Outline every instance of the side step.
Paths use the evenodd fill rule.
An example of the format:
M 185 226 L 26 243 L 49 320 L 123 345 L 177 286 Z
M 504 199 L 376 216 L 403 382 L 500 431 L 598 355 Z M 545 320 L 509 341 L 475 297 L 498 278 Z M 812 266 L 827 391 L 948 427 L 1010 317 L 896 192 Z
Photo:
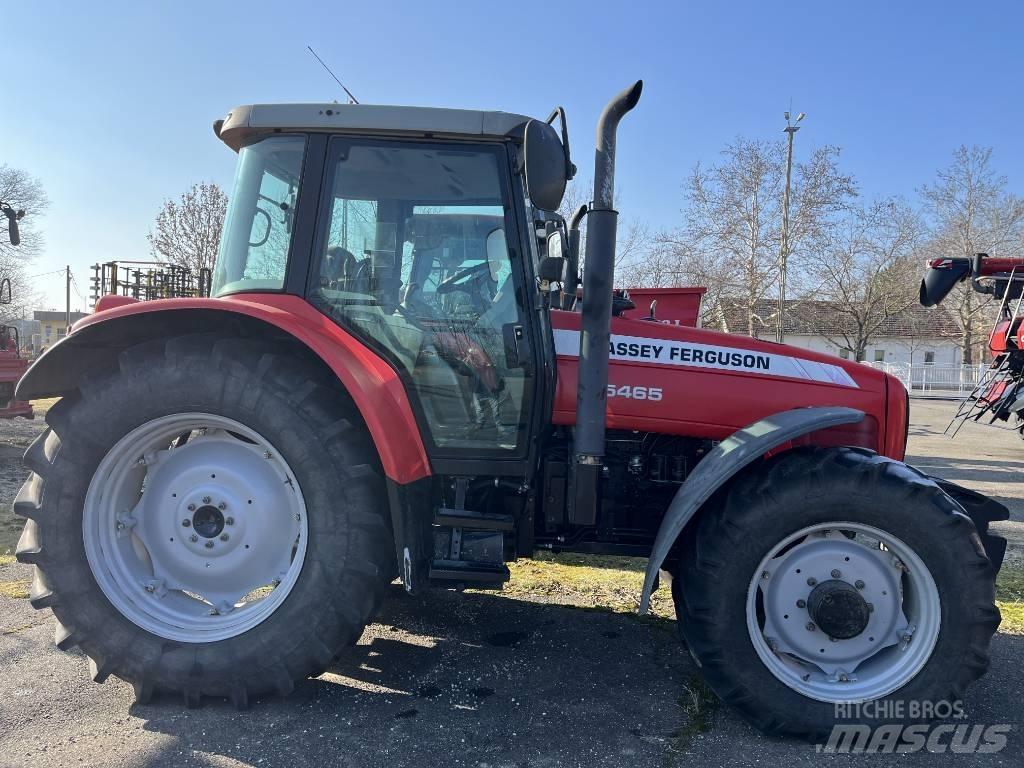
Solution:
M 455 584 L 473 585 L 482 588 L 498 588 L 511 577 L 505 562 L 505 536 L 515 531 L 515 521 L 512 515 L 471 510 L 464 508 L 468 478 L 457 478 L 456 497 L 454 507 L 442 507 L 435 510 L 432 522 L 434 554 L 428 573 L 430 579 Z
M 432 579 L 479 584 L 499 586 L 510 579 L 509 569 L 504 564 L 444 559 L 435 559 L 431 564 L 428 576 Z
M 439 508 L 435 512 L 433 521 L 435 525 L 479 530 L 510 532 L 514 530 L 514 518 L 510 515 L 498 513 L 483 512 L 461 509 Z

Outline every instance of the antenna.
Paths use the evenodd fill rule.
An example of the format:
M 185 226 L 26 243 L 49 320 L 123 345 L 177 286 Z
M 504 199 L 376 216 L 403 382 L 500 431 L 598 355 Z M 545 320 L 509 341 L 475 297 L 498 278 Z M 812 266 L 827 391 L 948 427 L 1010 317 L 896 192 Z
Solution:
M 324 68 L 343 90 L 347 95 L 350 104 L 360 104 L 354 96 L 349 90 L 338 78 L 323 60 L 317 54 L 311 46 L 307 45 L 309 51 Z

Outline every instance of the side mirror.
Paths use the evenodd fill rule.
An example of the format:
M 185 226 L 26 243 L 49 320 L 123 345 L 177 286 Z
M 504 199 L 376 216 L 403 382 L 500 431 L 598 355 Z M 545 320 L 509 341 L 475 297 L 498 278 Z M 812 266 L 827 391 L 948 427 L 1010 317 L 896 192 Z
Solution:
M 546 239 L 546 256 L 541 259 L 538 268 L 538 276 L 541 283 L 542 290 L 547 290 L 551 282 L 564 283 L 569 260 L 564 255 L 566 247 L 564 232 L 560 229 L 555 229 L 549 233 Z
M 553 230 L 546 239 L 546 256 L 541 259 L 538 268 L 538 274 L 541 290 L 545 292 L 549 290 L 552 282 L 564 283 L 568 264 L 568 260 L 563 255 L 564 236 L 562 230 Z
M 546 240 L 546 257 L 561 259 L 564 257 L 565 245 L 563 241 L 563 236 L 561 230 L 555 230 L 550 233 Z
M 556 211 L 563 198 L 567 183 L 566 163 L 565 152 L 556 130 L 548 123 L 530 119 L 526 124 L 523 149 L 524 165 L 528 194 L 533 205 L 540 210 L 551 212 Z
M 10 206 L 6 204 L 2 204 L 1 210 L 8 217 L 8 226 L 10 243 L 15 246 L 20 245 L 20 234 L 18 224 L 18 220 L 24 216 L 24 211 L 16 211 Z
M 562 230 L 553 230 L 546 239 L 546 256 L 541 259 L 538 268 L 538 277 L 540 281 L 542 291 L 550 290 L 550 283 L 555 282 L 564 284 L 567 270 L 568 262 L 564 255 L 564 236 Z

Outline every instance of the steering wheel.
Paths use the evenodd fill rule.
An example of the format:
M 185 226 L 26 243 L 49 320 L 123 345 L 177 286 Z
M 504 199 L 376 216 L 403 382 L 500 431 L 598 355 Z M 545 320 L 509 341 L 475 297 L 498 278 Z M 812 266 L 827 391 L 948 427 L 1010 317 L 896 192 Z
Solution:
M 466 284 L 474 280 L 480 279 L 485 274 L 489 275 L 490 266 L 487 261 L 486 261 L 458 271 L 439 283 L 436 289 L 436 293 L 443 294 L 458 290 L 463 290 Z

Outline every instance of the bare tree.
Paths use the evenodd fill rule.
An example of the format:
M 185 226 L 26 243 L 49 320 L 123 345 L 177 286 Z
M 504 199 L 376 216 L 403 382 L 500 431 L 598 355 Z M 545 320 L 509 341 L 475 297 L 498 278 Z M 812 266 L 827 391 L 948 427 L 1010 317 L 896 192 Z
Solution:
M 917 302 L 918 260 L 915 256 L 925 228 L 918 214 L 901 200 L 889 199 L 853 211 L 838 224 L 821 244 L 823 249 L 808 259 L 807 268 L 817 283 L 813 298 L 828 301 L 827 312 L 806 313 L 814 330 L 842 348 L 851 350 L 857 360 L 863 360 L 870 342 L 886 324 L 903 314 Z
M 642 271 L 638 271 L 637 265 L 641 265 L 652 249 L 653 241 L 649 228 L 645 222 L 620 216 L 617 227 L 615 261 L 616 285 L 624 287 L 638 287 L 646 283 L 640 282 Z M 589 205 L 593 182 L 577 177 L 568 184 L 558 212 L 567 222 L 580 205 Z M 587 224 L 587 218 L 585 215 L 581 223 L 580 252 L 581 266 L 585 256 Z M 619 209 L 621 202 L 619 192 L 615 192 L 615 206 Z
M 158 261 L 186 268 L 196 272 L 204 268 L 212 269 L 215 263 L 227 207 L 227 196 L 216 183 L 204 182 L 195 185 L 183 194 L 179 201 L 169 199 L 165 200 L 155 220 L 155 230 L 150 232 L 148 236 L 152 254 Z
M 928 254 L 935 257 L 972 257 L 979 252 L 1010 255 L 1018 253 L 1024 244 L 1024 200 L 1007 191 L 1007 178 L 996 173 L 992 165 L 992 148 L 960 146 L 954 153 L 951 164 L 938 172 L 933 183 L 920 188 L 931 230 L 931 237 L 927 246 Z M 983 324 L 989 319 L 985 316 L 989 302 L 962 284 L 955 290 L 948 303 L 954 308 L 962 329 L 961 346 L 964 365 L 974 363 L 977 344 L 984 338 Z
M 28 265 L 44 251 L 44 240 L 36 225 L 50 204 L 40 181 L 23 170 L 0 164 L 0 200 L 15 210 L 25 210 L 24 216 L 18 221 L 21 241 L 19 246 L 12 245 L 8 236 L 6 216 L 0 217 L 0 281 L 9 279 L 11 286 L 11 302 L 0 307 L 0 320 L 9 320 L 23 317 L 38 297 L 28 277 Z
M 783 190 L 785 179 L 785 142 L 751 140 L 740 137 L 723 149 L 720 163 L 706 168 L 698 164 L 684 184 L 685 205 L 682 225 L 657 237 L 663 271 L 674 271 L 682 281 L 707 280 L 706 312 L 714 312 L 721 298 L 727 296 L 741 300 L 749 336 L 757 336 L 772 326 L 775 317 L 761 317 L 756 310 L 778 282 Z M 789 249 L 790 283 L 800 285 L 803 257 L 828 231 L 837 214 L 845 210 L 857 193 L 853 179 L 838 170 L 839 149 L 827 146 L 815 150 L 808 161 L 794 165 L 790 210 Z M 674 262 L 675 270 L 665 269 Z

